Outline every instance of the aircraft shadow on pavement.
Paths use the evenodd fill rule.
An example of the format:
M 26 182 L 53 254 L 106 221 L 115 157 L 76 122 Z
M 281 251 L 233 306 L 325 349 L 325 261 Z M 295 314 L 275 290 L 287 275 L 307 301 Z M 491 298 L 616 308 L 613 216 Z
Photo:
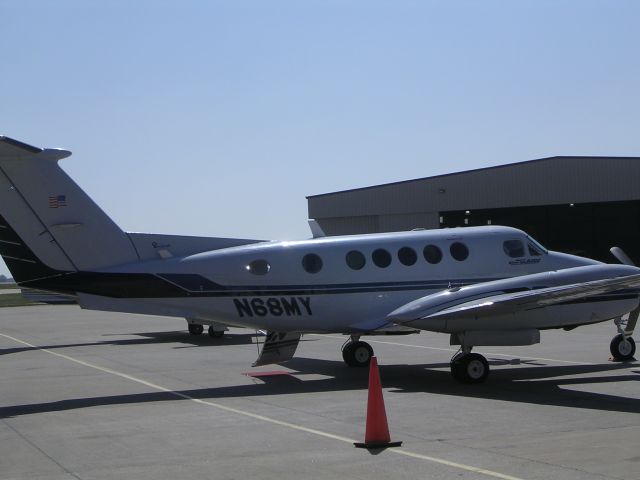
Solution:
M 127 335 L 134 335 L 139 338 L 132 338 L 108 340 L 93 342 L 50 345 L 42 345 L 37 348 L 33 347 L 16 347 L 0 349 L 0 356 L 41 349 L 51 350 L 78 347 L 112 345 L 136 345 L 170 343 L 174 343 L 179 344 L 173 347 L 177 349 L 181 348 L 204 347 L 210 346 L 215 347 L 238 345 L 249 345 L 255 342 L 257 336 L 261 344 L 264 340 L 264 336 L 256 335 L 256 333 L 225 333 L 222 338 L 213 338 L 206 334 L 196 336 L 184 332 L 186 331 L 162 331 L 160 332 L 153 332 L 118 334 L 104 334 L 101 336 L 116 336 L 121 337 Z M 300 341 L 316 341 L 315 339 L 304 338 Z
M 462 385 L 451 379 L 447 363 L 413 365 L 384 365 L 380 367 L 382 383 L 386 391 L 386 402 L 391 405 L 395 395 L 409 393 L 426 393 L 531 404 L 566 407 L 627 413 L 640 413 L 640 399 L 602 393 L 570 390 L 572 385 L 610 385 L 610 391 L 616 391 L 614 383 L 640 380 L 640 370 L 629 370 L 629 364 L 572 365 L 562 366 L 527 366 L 511 369 L 494 369 L 488 381 L 479 385 Z M 286 364 L 291 374 L 277 375 L 254 378 L 254 383 L 235 386 L 180 390 L 175 393 L 198 399 L 217 401 L 229 398 L 286 395 L 301 393 L 366 390 L 368 379 L 368 369 L 349 368 L 339 361 L 304 358 L 295 358 Z M 49 412 L 88 408 L 97 406 L 185 400 L 170 392 L 153 392 L 149 393 L 79 398 L 50 402 L 0 407 L 0 418 L 5 418 Z M 304 379 L 308 375 L 323 375 L 322 379 Z M 492 364 L 505 363 L 500 359 Z

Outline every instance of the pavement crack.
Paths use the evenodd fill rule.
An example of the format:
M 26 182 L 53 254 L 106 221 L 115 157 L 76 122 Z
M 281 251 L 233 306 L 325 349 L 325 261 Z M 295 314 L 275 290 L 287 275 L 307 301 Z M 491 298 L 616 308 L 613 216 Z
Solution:
M 46 452 L 32 441 L 16 428 L 9 423 L 6 419 L 2 419 L 2 423 L 5 425 L 28 444 L 59 467 L 61 469 L 69 475 L 79 480 L 83 480 L 82 478 L 72 471 L 67 468 Z

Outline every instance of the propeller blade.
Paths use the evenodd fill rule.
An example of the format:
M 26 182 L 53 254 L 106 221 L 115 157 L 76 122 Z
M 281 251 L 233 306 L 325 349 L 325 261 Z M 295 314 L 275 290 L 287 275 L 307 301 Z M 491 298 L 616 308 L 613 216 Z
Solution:
M 622 249 L 618 247 L 613 247 L 609 250 L 614 256 L 617 259 L 623 264 L 631 266 L 635 266 L 634 262 L 630 259 Z

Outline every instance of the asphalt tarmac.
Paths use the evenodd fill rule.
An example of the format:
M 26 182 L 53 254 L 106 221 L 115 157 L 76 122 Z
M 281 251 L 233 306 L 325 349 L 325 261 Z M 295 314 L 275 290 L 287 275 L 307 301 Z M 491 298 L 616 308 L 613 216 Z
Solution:
M 82 311 L 77 306 L 39 306 L 0 309 L 0 479 L 19 479 L 323 479 L 634 479 L 640 478 L 640 364 L 609 362 L 608 345 L 616 330 L 610 322 L 569 331 L 544 331 L 541 345 L 526 347 L 487 347 L 475 349 L 488 357 L 493 371 L 485 385 L 460 385 L 450 377 L 448 362 L 454 351 L 445 335 L 431 334 L 370 338 L 378 359 L 392 440 L 403 441 L 401 448 L 369 451 L 354 448 L 351 442 L 364 440 L 368 370 L 345 367 L 339 350 L 345 339 L 338 335 L 306 335 L 294 359 L 286 364 L 252 368 L 257 352 L 255 332 L 235 328 L 220 339 L 190 336 L 182 319 Z

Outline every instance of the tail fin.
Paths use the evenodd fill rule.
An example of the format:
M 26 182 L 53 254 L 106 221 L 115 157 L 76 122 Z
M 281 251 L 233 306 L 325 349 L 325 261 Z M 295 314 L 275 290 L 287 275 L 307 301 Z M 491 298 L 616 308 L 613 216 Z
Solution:
M 58 165 L 58 161 L 71 155 L 69 151 L 54 149 L 40 149 L 0 135 L 0 252 L 16 281 L 20 283 L 73 271 L 84 271 L 137 261 L 138 255 L 128 236 L 114 223 Z

